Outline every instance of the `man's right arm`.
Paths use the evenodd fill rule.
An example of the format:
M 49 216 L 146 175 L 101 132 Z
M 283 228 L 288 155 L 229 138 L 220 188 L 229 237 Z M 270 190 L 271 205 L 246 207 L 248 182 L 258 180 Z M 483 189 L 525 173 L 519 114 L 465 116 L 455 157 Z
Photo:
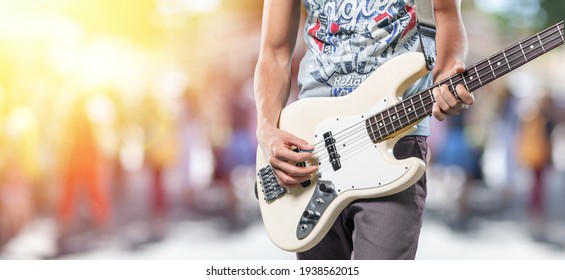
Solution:
M 281 111 L 287 103 L 290 93 L 291 78 L 290 65 L 295 45 L 300 19 L 300 1 L 281 0 L 266 0 L 264 4 L 261 43 L 261 48 L 254 76 L 254 88 L 257 112 L 257 138 L 280 182 L 287 187 L 295 186 L 309 179 L 312 173 L 316 170 L 317 166 L 301 167 L 294 166 L 293 162 L 300 162 L 308 160 L 312 155 L 311 153 L 296 153 L 289 149 L 295 147 L 305 150 L 314 149 L 311 145 L 289 133 L 277 128 L 279 116 Z

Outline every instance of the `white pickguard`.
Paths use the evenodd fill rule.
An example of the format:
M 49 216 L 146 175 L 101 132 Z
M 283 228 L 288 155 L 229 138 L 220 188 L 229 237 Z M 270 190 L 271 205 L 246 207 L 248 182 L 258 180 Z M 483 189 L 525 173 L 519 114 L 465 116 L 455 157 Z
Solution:
M 334 171 L 329 160 L 328 151 L 319 152 L 319 158 L 325 159 L 319 162 L 320 178 L 334 183 L 338 194 L 348 190 L 354 190 L 372 188 L 387 185 L 405 175 L 408 171 L 409 165 L 403 166 L 390 165 L 383 157 L 379 149 L 379 145 L 373 144 L 365 127 L 366 118 L 384 109 L 389 105 L 387 101 L 383 101 L 369 111 L 357 116 L 333 118 L 322 121 L 315 131 L 315 139 L 316 143 L 323 142 L 323 134 L 330 130 L 336 141 L 336 148 L 337 152 L 340 156 L 341 168 Z

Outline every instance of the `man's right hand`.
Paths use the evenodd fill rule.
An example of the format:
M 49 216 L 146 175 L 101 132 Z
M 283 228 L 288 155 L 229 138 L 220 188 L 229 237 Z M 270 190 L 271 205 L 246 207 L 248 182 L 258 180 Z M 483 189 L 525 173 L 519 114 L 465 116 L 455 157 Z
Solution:
M 317 165 L 302 167 L 296 166 L 296 162 L 308 162 L 313 156 L 313 152 L 296 152 L 291 149 L 296 148 L 306 151 L 314 150 L 314 147 L 304 140 L 297 137 L 285 131 L 272 126 L 268 126 L 262 128 L 257 131 L 258 142 L 265 153 L 271 166 L 275 172 L 280 184 L 286 187 L 290 188 L 298 186 L 303 182 L 311 179 L 312 174 L 318 169 Z

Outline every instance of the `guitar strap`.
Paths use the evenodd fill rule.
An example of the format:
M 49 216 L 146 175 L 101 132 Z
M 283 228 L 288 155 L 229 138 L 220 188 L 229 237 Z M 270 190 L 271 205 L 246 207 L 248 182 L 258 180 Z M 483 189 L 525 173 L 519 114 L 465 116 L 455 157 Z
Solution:
M 433 5 L 433 0 L 415 0 L 416 13 L 417 21 L 417 27 L 419 31 L 420 37 L 420 41 L 425 59 L 426 61 L 428 70 L 432 70 L 435 64 L 436 60 L 436 44 L 435 42 L 436 28 Z

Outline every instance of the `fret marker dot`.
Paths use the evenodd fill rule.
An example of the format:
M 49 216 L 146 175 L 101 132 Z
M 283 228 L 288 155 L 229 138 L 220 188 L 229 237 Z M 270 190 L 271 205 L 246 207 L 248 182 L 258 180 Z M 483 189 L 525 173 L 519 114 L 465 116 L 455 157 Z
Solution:
M 412 111 L 412 109 L 410 108 L 408 108 L 408 111 Z
M 500 66 L 501 64 L 501 62 L 499 62 L 498 61 L 497 66 Z
M 473 80 L 473 76 L 470 76 L 470 80 Z
M 396 119 L 396 116 L 393 116 L 393 119 Z
M 532 45 L 531 44 L 530 49 L 533 49 L 534 47 L 534 45 Z
M 383 122 L 379 123 L 379 127 L 380 126 L 384 125 L 381 123 Z

